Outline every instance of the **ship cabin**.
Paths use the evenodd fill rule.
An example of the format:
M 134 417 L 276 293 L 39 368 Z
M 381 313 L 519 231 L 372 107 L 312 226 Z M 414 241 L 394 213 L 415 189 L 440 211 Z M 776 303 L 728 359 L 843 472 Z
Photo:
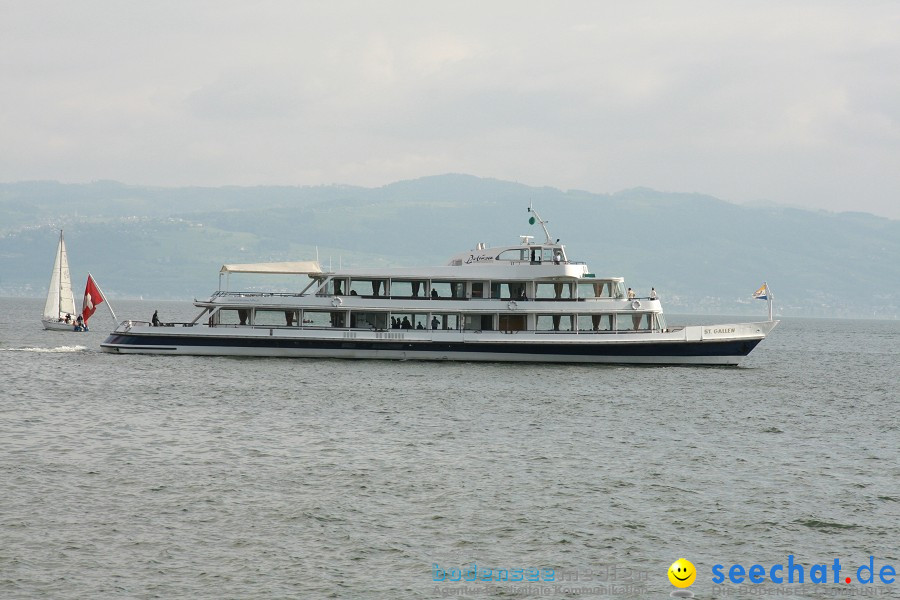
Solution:
M 220 273 L 220 289 L 207 301 L 194 303 L 204 310 L 193 321 L 219 327 L 293 328 L 383 331 L 472 332 L 593 333 L 616 334 L 667 331 L 660 301 L 646 297 L 628 297 L 623 277 L 597 277 L 584 263 L 571 261 L 560 242 L 533 243 L 531 236 L 523 236 L 518 245 L 490 248 L 480 242 L 472 250 L 452 256 L 444 266 L 323 271 L 317 262 L 244 265 L 224 265 Z M 257 293 L 222 290 L 221 276 L 232 273 L 279 273 L 305 276 L 305 286 L 297 293 Z

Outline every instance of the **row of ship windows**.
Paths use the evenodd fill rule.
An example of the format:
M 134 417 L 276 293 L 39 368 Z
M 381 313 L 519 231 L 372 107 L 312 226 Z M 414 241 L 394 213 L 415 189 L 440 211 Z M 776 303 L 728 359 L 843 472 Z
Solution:
M 665 329 L 666 325 L 662 313 L 634 312 L 611 314 L 505 314 L 489 313 L 477 314 L 437 313 L 397 313 L 336 310 L 300 310 L 220 309 L 210 320 L 210 325 L 246 325 L 275 327 L 343 328 L 377 330 L 404 329 L 510 331 L 646 331 Z
M 467 298 L 521 299 L 532 298 L 561 299 L 584 298 L 626 298 L 624 282 L 608 281 L 581 283 L 568 282 L 560 283 L 511 282 L 493 281 L 470 281 L 460 282 L 417 280 L 364 280 L 332 279 L 317 291 L 317 295 L 326 296 L 358 295 L 365 297 L 426 298 L 462 299 Z

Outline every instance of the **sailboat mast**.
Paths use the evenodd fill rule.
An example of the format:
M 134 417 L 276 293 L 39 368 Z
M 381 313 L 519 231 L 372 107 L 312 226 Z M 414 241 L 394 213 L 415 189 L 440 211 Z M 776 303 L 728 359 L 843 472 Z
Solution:
M 62 314 L 61 301 L 62 303 L 62 259 L 63 237 L 63 231 L 61 228 L 60 233 L 60 239 L 57 251 L 58 253 L 57 262 L 59 266 L 57 295 L 58 299 L 57 318 Z

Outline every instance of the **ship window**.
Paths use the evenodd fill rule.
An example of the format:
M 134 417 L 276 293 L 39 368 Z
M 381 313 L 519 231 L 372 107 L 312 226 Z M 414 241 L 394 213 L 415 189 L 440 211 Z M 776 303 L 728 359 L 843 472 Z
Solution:
M 219 310 L 216 316 L 217 318 L 217 324 L 224 325 L 250 325 L 250 308 L 245 309 L 223 309 Z
M 612 324 L 613 319 L 611 314 L 594 314 L 590 315 L 578 315 L 578 331 L 610 331 L 613 329 Z
M 431 288 L 432 290 L 431 297 L 446 298 L 464 298 L 464 282 L 436 281 L 432 281 Z
M 471 296 L 473 298 L 484 298 L 484 282 L 472 282 L 471 287 L 472 291 Z
M 509 300 L 512 299 L 516 300 L 525 299 L 525 282 L 501 282 L 495 281 L 491 283 L 491 298 L 497 298 Z
M 579 283 L 577 287 L 579 299 L 587 299 L 599 297 L 602 293 L 598 288 L 602 287 L 602 284 L 588 283 Z
M 367 312 L 353 311 L 350 316 L 350 327 L 354 328 L 374 330 L 384 330 L 388 328 L 388 316 L 386 312 Z
M 302 314 L 302 327 L 345 327 L 346 319 L 346 311 L 326 311 L 304 310 Z
M 326 287 L 326 295 L 334 295 L 341 296 L 339 295 L 349 294 L 348 284 L 348 280 L 343 278 L 339 278 L 330 280 Z
M 667 329 L 666 321 L 664 315 L 661 313 L 656 313 L 655 316 L 657 323 L 658 328 L 663 331 Z
M 525 249 L 512 249 L 501 252 L 497 257 L 497 260 L 517 261 L 521 261 L 528 260 L 528 251 Z
M 571 299 L 572 285 L 569 283 L 564 283 L 559 282 L 555 283 L 541 283 L 537 284 L 537 288 L 536 299 Z
M 536 330 L 539 331 L 571 331 L 573 328 L 573 315 L 537 315 Z
M 459 315 L 452 313 L 433 313 L 429 324 L 429 329 L 446 330 L 455 330 L 459 328 Z
M 628 312 L 617 314 L 616 324 L 618 331 L 646 331 L 650 329 L 650 319 L 651 313 L 639 313 Z
M 422 280 L 391 280 L 391 297 L 426 297 L 426 281 Z
M 578 298 L 591 298 L 612 297 L 613 291 L 613 282 L 607 281 L 597 281 L 599 282 L 583 283 L 578 283 Z
M 391 316 L 389 327 L 393 329 L 417 329 L 421 330 L 426 328 L 428 324 L 427 314 L 421 313 L 401 313 L 393 312 Z
M 356 295 L 369 297 L 386 296 L 389 292 L 387 280 L 381 279 L 354 279 L 350 282 L 348 295 Z
M 615 297 L 621 299 L 626 297 L 626 292 L 624 282 L 615 282 Z
M 256 309 L 254 319 L 254 325 L 261 326 L 273 326 L 277 327 L 290 326 L 299 326 L 299 312 L 295 310 L 280 310 L 264 309 L 266 310 Z
M 464 316 L 464 329 L 467 330 L 478 331 L 476 330 L 489 331 L 494 330 L 494 314 L 473 314 Z
M 501 314 L 499 317 L 499 329 L 502 331 L 526 331 L 527 323 L 526 315 L 515 315 Z
M 538 248 L 531 248 L 530 254 L 531 264 L 541 264 L 541 248 L 537 247 Z
M 552 248 L 543 248 L 543 261 L 546 262 L 552 262 L 554 259 L 554 253 Z

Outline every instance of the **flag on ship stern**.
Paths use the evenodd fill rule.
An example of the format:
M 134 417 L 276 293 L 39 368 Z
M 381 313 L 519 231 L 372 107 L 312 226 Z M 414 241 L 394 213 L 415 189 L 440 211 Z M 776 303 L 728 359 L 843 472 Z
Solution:
M 105 301 L 91 275 L 88 275 L 84 296 L 82 314 L 85 325 L 87 325 L 88 319 L 96 311 L 96 306 Z

